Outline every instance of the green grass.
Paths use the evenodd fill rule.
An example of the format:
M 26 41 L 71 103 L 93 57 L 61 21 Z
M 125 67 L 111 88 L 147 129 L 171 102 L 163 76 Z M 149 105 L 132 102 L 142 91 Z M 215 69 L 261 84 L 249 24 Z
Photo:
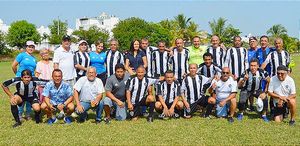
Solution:
M 11 127 L 14 122 L 10 110 L 9 100 L 2 90 L 0 92 L 0 145 L 65 145 L 69 144 L 74 145 L 158 145 L 300 145 L 300 119 L 297 113 L 296 126 L 290 127 L 287 119 L 282 123 L 274 123 L 276 122 L 265 123 L 259 118 L 257 114 L 253 113 L 246 115 L 243 121 L 239 122 L 235 119 L 234 124 L 229 124 L 226 119 L 204 119 L 197 116 L 191 119 L 165 120 L 156 120 L 152 123 L 147 123 L 144 118 L 134 122 L 130 121 L 122 121 L 124 122 L 113 121 L 109 126 L 102 123 L 96 126 L 92 119 L 83 124 L 73 123 L 71 125 L 57 124 L 50 126 L 45 123 L 36 125 L 34 121 L 25 121 L 21 127 L 14 129 Z M 10 62 L 0 62 L 0 82 L 13 77 L 10 65 Z M 299 77 L 300 79 L 299 71 L 300 57 L 295 55 L 293 57 L 297 65 L 294 70 L 293 76 L 296 83 L 296 87 L 300 86 Z M 299 95 L 300 90 L 297 88 L 297 95 Z M 299 100 L 296 102 L 299 104 Z M 299 110 L 299 106 L 296 108 Z

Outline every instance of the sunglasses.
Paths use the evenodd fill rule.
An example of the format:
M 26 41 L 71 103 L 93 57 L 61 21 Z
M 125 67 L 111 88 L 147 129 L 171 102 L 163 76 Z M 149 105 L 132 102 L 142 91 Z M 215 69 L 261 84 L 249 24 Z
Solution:
M 228 72 L 222 72 L 222 74 L 231 74 Z
M 277 75 L 284 75 L 286 73 L 278 72 L 277 71 Z

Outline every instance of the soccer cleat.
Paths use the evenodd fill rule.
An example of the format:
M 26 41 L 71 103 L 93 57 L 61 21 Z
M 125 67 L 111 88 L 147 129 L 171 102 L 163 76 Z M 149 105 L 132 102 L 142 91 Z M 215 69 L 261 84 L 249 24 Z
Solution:
M 262 118 L 264 122 L 269 122 L 269 120 L 266 115 L 262 115 Z
M 106 124 L 110 124 L 111 123 L 111 119 L 109 118 L 104 118 L 105 125 Z
M 63 111 L 62 111 L 58 114 L 57 118 L 59 119 L 63 119 L 65 115 Z
M 243 117 L 243 114 L 241 113 L 239 113 L 237 117 L 237 118 L 238 121 L 242 121 Z
M 228 117 L 228 121 L 229 123 L 233 123 L 234 121 L 233 117 Z
M 165 117 L 166 116 L 162 113 L 163 114 L 158 115 L 159 120 L 160 119 L 164 119 Z
M 21 122 L 17 122 L 11 127 L 16 128 L 22 125 L 22 123 Z
M 295 120 L 290 120 L 289 123 L 290 126 L 294 126 L 295 124 Z
M 173 116 L 173 118 L 177 118 L 175 119 L 180 118 L 180 115 L 178 113 L 174 113 Z
M 49 124 L 47 125 L 52 125 L 52 124 L 57 122 L 58 121 L 57 118 L 49 118 L 47 122 Z
M 147 122 L 153 122 L 153 116 L 148 116 L 147 118 Z
M 64 121 L 66 124 L 70 124 L 72 122 L 71 117 L 64 117 Z

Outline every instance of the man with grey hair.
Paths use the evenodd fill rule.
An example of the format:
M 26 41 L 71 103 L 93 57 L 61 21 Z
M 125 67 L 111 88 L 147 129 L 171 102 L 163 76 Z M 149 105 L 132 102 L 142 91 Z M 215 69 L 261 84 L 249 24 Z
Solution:
M 113 39 L 110 40 L 110 47 L 106 54 L 107 58 L 106 61 L 107 75 L 108 77 L 115 73 L 115 68 L 116 64 L 124 64 L 124 57 L 122 53 L 118 51 L 119 45 L 119 44 L 118 40 L 113 38 Z
M 83 122 L 88 119 L 87 118 L 87 111 L 91 108 L 95 108 L 96 110 L 96 124 L 97 124 L 101 122 L 103 106 L 103 102 L 100 102 L 102 98 L 104 91 L 103 83 L 102 83 L 101 79 L 97 78 L 96 77 L 96 68 L 90 66 L 90 67 L 87 68 L 87 75 L 83 77 L 82 77 L 75 83 L 74 88 L 74 98 L 76 102 L 77 106 L 75 111 L 78 115 L 79 113 L 79 122 Z

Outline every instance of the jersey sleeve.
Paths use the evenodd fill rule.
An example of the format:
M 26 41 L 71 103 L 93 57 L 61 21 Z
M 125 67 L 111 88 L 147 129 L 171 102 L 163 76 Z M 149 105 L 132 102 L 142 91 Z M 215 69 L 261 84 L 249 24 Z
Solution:
M 57 50 L 55 51 L 54 52 L 53 59 L 53 63 L 59 63 L 60 57 L 58 50 Z
M 109 77 L 106 82 L 105 86 L 105 90 L 108 91 L 112 91 L 113 87 L 113 84 L 112 79 L 113 78 Z
M 23 53 L 21 53 L 17 55 L 16 60 L 19 64 L 22 60 L 23 58 Z
M 73 88 L 77 91 L 80 92 L 84 84 L 83 80 L 86 78 L 79 78 L 79 79 L 75 84 Z
M 45 86 L 42 93 L 43 96 L 50 98 L 50 88 L 51 84 L 49 81 Z
M 13 78 L 9 80 L 7 80 L 3 82 L 3 86 L 6 87 L 15 85 L 23 80 L 21 80 L 21 77 L 20 77 L 17 77 Z
M 231 86 L 232 84 L 231 89 L 231 93 L 237 93 L 237 82 L 233 80 L 232 79 L 232 83 Z
M 264 62 L 265 64 L 269 64 L 271 60 L 271 56 L 272 54 L 271 52 L 267 57 L 265 61 Z

